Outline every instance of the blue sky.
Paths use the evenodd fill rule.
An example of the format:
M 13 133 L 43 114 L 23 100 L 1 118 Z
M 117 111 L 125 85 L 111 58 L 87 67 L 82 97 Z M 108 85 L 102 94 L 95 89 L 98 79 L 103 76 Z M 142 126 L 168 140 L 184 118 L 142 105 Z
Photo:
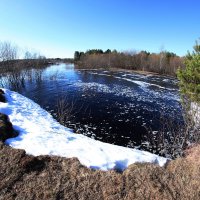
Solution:
M 0 0 L 0 41 L 10 41 L 25 49 L 35 50 L 40 52 L 48 57 L 73 57 L 74 51 L 84 51 L 88 49 L 97 48 L 105 50 L 108 49 L 116 49 L 120 51 L 127 50 L 146 50 L 152 52 L 158 52 L 162 49 L 174 52 L 181 56 L 186 54 L 188 49 L 191 51 L 195 41 L 200 37 L 200 0 L 104 0 Z

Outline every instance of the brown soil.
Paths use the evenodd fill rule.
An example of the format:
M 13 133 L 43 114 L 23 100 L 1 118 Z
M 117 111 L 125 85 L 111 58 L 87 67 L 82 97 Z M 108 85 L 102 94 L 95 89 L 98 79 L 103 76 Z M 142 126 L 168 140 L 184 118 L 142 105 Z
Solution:
M 10 121 L 9 120 L 8 116 L 4 114 L 0 113 L 0 141 L 1 141 L 5 142 L 4 141 L 9 138 L 16 137 L 17 135 L 16 131 L 14 131 L 13 127 Z
M 15 137 L 17 136 L 17 132 L 15 131 L 14 130 L 12 125 L 7 115 L 0 113 L 0 141 L 1 141 L 5 142 L 4 141 L 9 138 Z M 6 101 L 6 99 L 4 95 L 4 91 L 0 89 L 0 103 L 5 103 Z
M 25 151 L 11 148 L 0 142 L 0 199 L 58 199 L 112 199 L 114 200 L 119 199 L 195 199 L 195 200 L 200 198 L 200 166 L 198 164 L 200 159 L 191 158 L 193 157 L 192 152 L 196 155 L 196 151 L 200 152 L 200 146 L 195 147 L 194 152 L 191 150 L 190 154 L 185 158 L 179 159 L 172 161 L 164 168 L 151 164 L 131 164 L 122 174 L 112 170 L 107 172 L 98 170 L 93 170 L 85 167 L 75 158 L 68 159 L 55 156 L 44 156 L 34 157 L 25 154 Z
M 0 90 L 0 102 L 1 102 L 5 103 L 6 101 L 4 94 L 4 92 L 1 88 Z

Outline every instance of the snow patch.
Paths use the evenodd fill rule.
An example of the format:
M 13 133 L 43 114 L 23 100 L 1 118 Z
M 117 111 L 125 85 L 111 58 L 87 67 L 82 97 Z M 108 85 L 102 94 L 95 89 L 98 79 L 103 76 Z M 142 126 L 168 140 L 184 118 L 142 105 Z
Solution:
M 35 156 L 42 155 L 55 155 L 68 158 L 77 157 L 83 165 L 96 169 L 107 170 L 116 168 L 115 169 L 123 170 L 133 163 L 138 162 L 147 162 L 159 164 L 162 167 L 168 159 L 156 155 L 148 152 L 138 150 L 105 143 L 95 140 L 79 134 L 75 134 L 69 129 L 59 124 L 47 111 L 43 110 L 40 106 L 29 99 L 15 92 L 4 89 L 6 98 L 9 103 L 0 103 L 0 112 L 8 115 L 15 129 L 19 131 L 19 137 L 9 139 L 5 142 L 12 147 L 26 150 L 27 153 Z
M 196 103 L 197 102 L 192 102 L 191 104 L 191 108 L 190 113 L 193 117 L 193 119 L 195 123 L 196 126 L 200 126 L 200 104 Z

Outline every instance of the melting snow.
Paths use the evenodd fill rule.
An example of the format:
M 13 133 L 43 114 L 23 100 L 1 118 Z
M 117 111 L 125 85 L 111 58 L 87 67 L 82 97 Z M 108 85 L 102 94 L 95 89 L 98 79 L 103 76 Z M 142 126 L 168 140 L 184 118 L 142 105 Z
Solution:
M 82 164 L 92 168 L 106 170 L 116 168 L 114 169 L 124 170 L 129 165 L 136 162 L 149 162 L 158 164 L 162 166 L 166 163 L 167 159 L 148 152 L 138 150 L 100 142 L 82 135 L 75 134 L 69 129 L 59 124 L 47 111 L 43 110 L 40 106 L 29 99 L 15 92 L 4 89 L 6 98 L 9 103 L 0 103 L 0 112 L 7 114 L 15 129 L 19 131 L 19 137 L 9 139 L 5 142 L 14 148 L 24 149 L 28 153 L 36 156 L 41 155 L 56 155 L 69 158 L 72 157 L 77 157 Z

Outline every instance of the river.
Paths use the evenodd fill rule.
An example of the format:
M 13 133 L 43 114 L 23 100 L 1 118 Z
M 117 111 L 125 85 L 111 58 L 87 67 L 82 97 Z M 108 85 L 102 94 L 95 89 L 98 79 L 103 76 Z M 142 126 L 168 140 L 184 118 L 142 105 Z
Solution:
M 172 124 L 174 127 L 182 121 L 182 113 L 178 88 L 178 83 L 177 79 L 171 77 L 154 75 L 145 75 L 121 71 L 89 70 L 85 70 L 75 69 L 73 64 L 61 64 L 57 65 L 53 65 L 40 71 L 40 79 L 36 80 L 32 79 L 26 79 L 24 87 L 16 90 L 21 94 L 33 100 L 53 115 L 57 119 L 59 119 L 58 107 L 62 109 L 64 105 L 68 116 L 64 120 L 65 126 L 73 129 L 75 133 L 86 135 L 97 140 L 122 146 L 135 147 L 145 143 L 148 132 L 152 133 L 162 129 L 163 124 Z M 65 102 L 62 105 L 61 101 Z

